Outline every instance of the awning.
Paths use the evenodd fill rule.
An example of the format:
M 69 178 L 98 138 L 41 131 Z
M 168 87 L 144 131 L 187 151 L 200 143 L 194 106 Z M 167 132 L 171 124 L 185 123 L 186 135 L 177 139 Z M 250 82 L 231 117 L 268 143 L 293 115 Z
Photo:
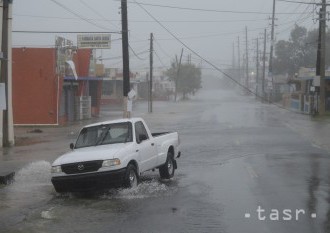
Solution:
M 310 80 L 314 80 L 314 77 L 308 76 L 306 77 L 298 77 L 297 81 L 298 80 L 305 81 Z M 326 76 L 325 79 L 326 80 L 330 80 L 330 76 Z
M 87 77 L 89 76 L 85 77 L 77 77 L 77 79 L 73 76 L 66 76 L 65 75 L 64 80 L 71 81 L 101 81 L 105 78 L 103 77 Z

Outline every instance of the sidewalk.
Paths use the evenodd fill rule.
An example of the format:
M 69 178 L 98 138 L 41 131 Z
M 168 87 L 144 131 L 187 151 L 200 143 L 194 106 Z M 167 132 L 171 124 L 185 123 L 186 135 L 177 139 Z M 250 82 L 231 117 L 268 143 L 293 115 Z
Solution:
M 301 135 L 306 138 L 313 143 L 313 146 L 321 148 L 327 150 L 330 154 L 330 118 L 328 117 L 313 117 L 308 115 L 304 115 L 296 113 L 296 115 L 294 119 L 288 119 L 286 124 L 288 127 Z
M 294 110 L 289 108 L 285 108 L 280 101 L 274 105 L 268 105 L 274 107 L 274 110 L 278 110 L 273 114 L 280 114 L 280 117 L 285 119 L 284 124 L 287 127 L 304 137 L 311 142 L 312 142 L 313 146 L 327 150 L 330 154 L 330 116 L 328 115 L 323 117 L 315 116 L 299 111 Z M 276 105 L 283 107 L 281 108 L 277 107 Z

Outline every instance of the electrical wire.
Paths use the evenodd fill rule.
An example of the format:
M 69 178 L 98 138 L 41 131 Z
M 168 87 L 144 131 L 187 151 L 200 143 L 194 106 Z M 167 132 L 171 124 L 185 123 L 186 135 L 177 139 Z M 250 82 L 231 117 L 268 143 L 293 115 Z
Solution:
M 154 50 L 154 52 L 159 61 L 164 68 L 168 67 L 168 65 L 167 67 L 159 56 L 157 52 Z
M 205 34 L 198 36 L 194 36 L 178 37 L 179 39 L 183 40 L 192 39 L 209 38 L 223 36 L 240 34 L 245 33 L 245 30 L 239 30 L 241 31 L 229 32 L 222 33 L 216 34 L 211 34 L 205 35 Z M 261 28 L 257 28 L 249 29 L 248 32 L 252 32 L 259 31 L 265 28 L 263 27 L 259 27 Z M 160 41 L 164 41 L 177 40 L 174 38 L 161 38 L 157 40 Z
M 105 21 L 111 22 L 110 23 L 110 24 L 117 28 L 119 28 L 118 26 L 114 24 L 109 20 L 108 20 L 101 14 L 89 5 L 83 0 L 79 0 L 81 3 L 93 12 L 98 16 L 100 17 Z
M 293 29 L 293 27 L 299 23 L 303 23 L 304 22 L 312 16 L 309 16 L 301 20 L 296 22 L 292 25 L 278 32 L 278 34 L 281 34 L 285 32 Z
M 257 14 L 268 15 L 272 13 L 268 12 L 252 11 L 242 11 L 226 10 L 208 9 L 196 8 L 182 7 L 166 5 L 154 4 L 140 2 L 132 1 L 128 1 L 128 3 L 131 3 L 136 4 L 140 6 L 148 6 L 157 7 L 174 9 L 183 10 L 195 11 L 208 12 L 224 13 L 243 14 Z M 300 13 L 276 13 L 279 14 L 302 14 Z M 114 0 L 117 1 L 119 0 Z
M 87 33 L 91 34 L 104 33 L 108 33 L 119 34 L 122 32 L 106 31 L 73 31 L 38 31 L 16 30 L 11 31 L 14 33 L 22 33 L 39 34 L 72 34 L 83 34 Z
M 113 60 L 122 59 L 122 58 L 121 54 L 120 56 L 113 57 L 103 58 L 99 58 L 97 59 L 101 61 L 108 60 Z M 134 56 L 132 57 L 136 57 L 139 58 L 138 54 L 139 55 L 149 53 L 149 51 L 147 50 L 143 51 L 137 53 L 133 52 Z M 143 59 L 143 58 L 140 60 L 145 60 L 147 59 Z M 130 48 L 132 49 L 131 46 Z
M 316 3 L 306 2 L 298 1 L 284 0 L 277 0 L 277 2 L 283 2 L 292 3 L 303 4 L 316 5 Z
M 172 58 L 162 47 L 155 36 L 154 35 L 154 40 L 157 46 L 159 47 L 163 54 L 165 54 L 167 57 Z
M 86 18 L 77 13 L 64 5 L 60 3 L 56 0 L 49 0 L 59 6 L 65 10 L 69 12 L 79 18 L 88 23 L 97 27 L 101 29 L 108 30 L 109 32 L 109 29 L 105 27 L 101 26 Z
M 295 7 L 293 11 L 293 12 L 297 12 L 300 8 L 300 7 L 304 5 L 302 4 L 297 4 L 299 5 L 295 5 Z M 290 15 L 288 16 L 282 20 L 287 21 L 293 17 L 295 15 Z
M 144 61 L 148 59 L 149 58 L 143 58 L 138 55 L 131 46 L 129 43 L 129 47 L 137 59 L 138 57 L 139 60 L 143 60 Z
M 264 97 L 260 96 L 256 93 L 243 85 L 238 81 L 236 80 L 214 64 L 203 57 L 198 53 L 192 49 L 186 44 L 181 40 L 173 33 L 166 27 L 161 23 L 148 11 L 141 5 L 135 1 L 138 6 L 156 22 L 166 31 L 173 37 L 183 46 L 198 57 L 217 71 L 219 72 L 231 80 L 243 89 L 254 95 L 259 98 L 263 100 L 267 100 Z M 278 107 L 279 108 L 289 111 L 291 111 L 273 102 L 270 102 L 270 104 L 272 104 Z
M 249 19 L 229 20 L 160 20 L 160 22 L 167 23 L 225 23 L 246 22 L 251 22 L 264 21 L 269 20 L 266 18 L 261 18 L 257 19 Z M 18 14 L 14 14 L 14 16 L 25 17 L 37 18 L 52 19 L 72 20 L 76 20 L 79 18 L 67 17 L 46 16 L 36 15 Z M 121 22 L 121 20 L 114 20 L 103 18 L 102 19 L 86 18 L 87 19 L 91 21 L 104 21 L 112 23 L 113 22 Z M 131 24 L 132 23 L 154 23 L 154 21 L 150 20 L 134 20 L 130 19 Z M 115 27 L 115 24 L 111 24 L 114 25 Z
M 301 15 L 299 17 L 295 22 L 294 20 L 294 24 L 292 26 L 288 27 L 287 28 L 282 30 L 279 32 L 278 33 L 280 34 L 289 30 L 293 28 L 293 26 L 299 23 L 303 23 L 304 22 L 312 16 L 313 16 L 313 12 L 309 12 L 309 14 L 307 16 Z M 312 5 L 307 5 L 307 6 L 304 11 L 305 12 L 309 11 L 311 6 Z

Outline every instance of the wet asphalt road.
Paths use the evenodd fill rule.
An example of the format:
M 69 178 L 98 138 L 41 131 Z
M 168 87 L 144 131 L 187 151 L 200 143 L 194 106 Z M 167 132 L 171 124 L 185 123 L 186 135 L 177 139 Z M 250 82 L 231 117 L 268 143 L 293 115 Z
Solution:
M 226 232 L 230 233 L 249 232 L 330 232 L 330 166 L 329 153 L 324 149 L 317 146 L 300 132 L 299 124 L 292 124 L 288 119 L 301 116 L 258 102 L 252 97 L 239 96 L 232 91 L 201 91 L 193 100 L 177 103 L 155 103 L 154 115 L 145 114 L 145 103 L 139 103 L 135 115 L 144 117 L 153 131 L 174 130 L 180 133 L 182 148 L 182 156 L 178 161 L 178 169 L 173 180 L 159 181 L 158 172 L 149 172 L 143 176 L 141 184 L 134 190 L 109 190 L 109 192 L 87 196 L 67 194 L 63 195 L 56 194 L 50 182 L 50 163 L 53 158 L 47 157 L 46 161 L 40 161 L 41 154 L 36 155 L 37 161 L 26 166 L 18 172 L 16 180 L 12 185 L 0 188 L 0 232 L 182 232 Z M 257 208 L 262 210 L 258 215 Z M 302 116 L 308 122 L 308 117 Z

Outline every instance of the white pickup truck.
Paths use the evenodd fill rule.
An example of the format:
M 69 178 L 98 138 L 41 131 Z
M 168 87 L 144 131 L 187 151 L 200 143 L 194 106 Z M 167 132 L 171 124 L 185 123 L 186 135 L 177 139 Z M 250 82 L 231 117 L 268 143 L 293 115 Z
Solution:
M 172 178 L 177 167 L 176 158 L 180 157 L 179 136 L 177 132 L 151 133 L 142 118 L 130 118 L 104 122 L 88 125 L 82 128 L 75 144 L 71 143 L 69 147 L 73 150 L 61 156 L 53 162 L 51 170 L 52 176 L 51 180 L 56 191 L 60 193 L 67 192 L 75 192 L 90 191 L 115 187 L 133 187 L 138 184 L 139 178 L 142 172 L 158 168 L 161 179 L 168 179 Z

